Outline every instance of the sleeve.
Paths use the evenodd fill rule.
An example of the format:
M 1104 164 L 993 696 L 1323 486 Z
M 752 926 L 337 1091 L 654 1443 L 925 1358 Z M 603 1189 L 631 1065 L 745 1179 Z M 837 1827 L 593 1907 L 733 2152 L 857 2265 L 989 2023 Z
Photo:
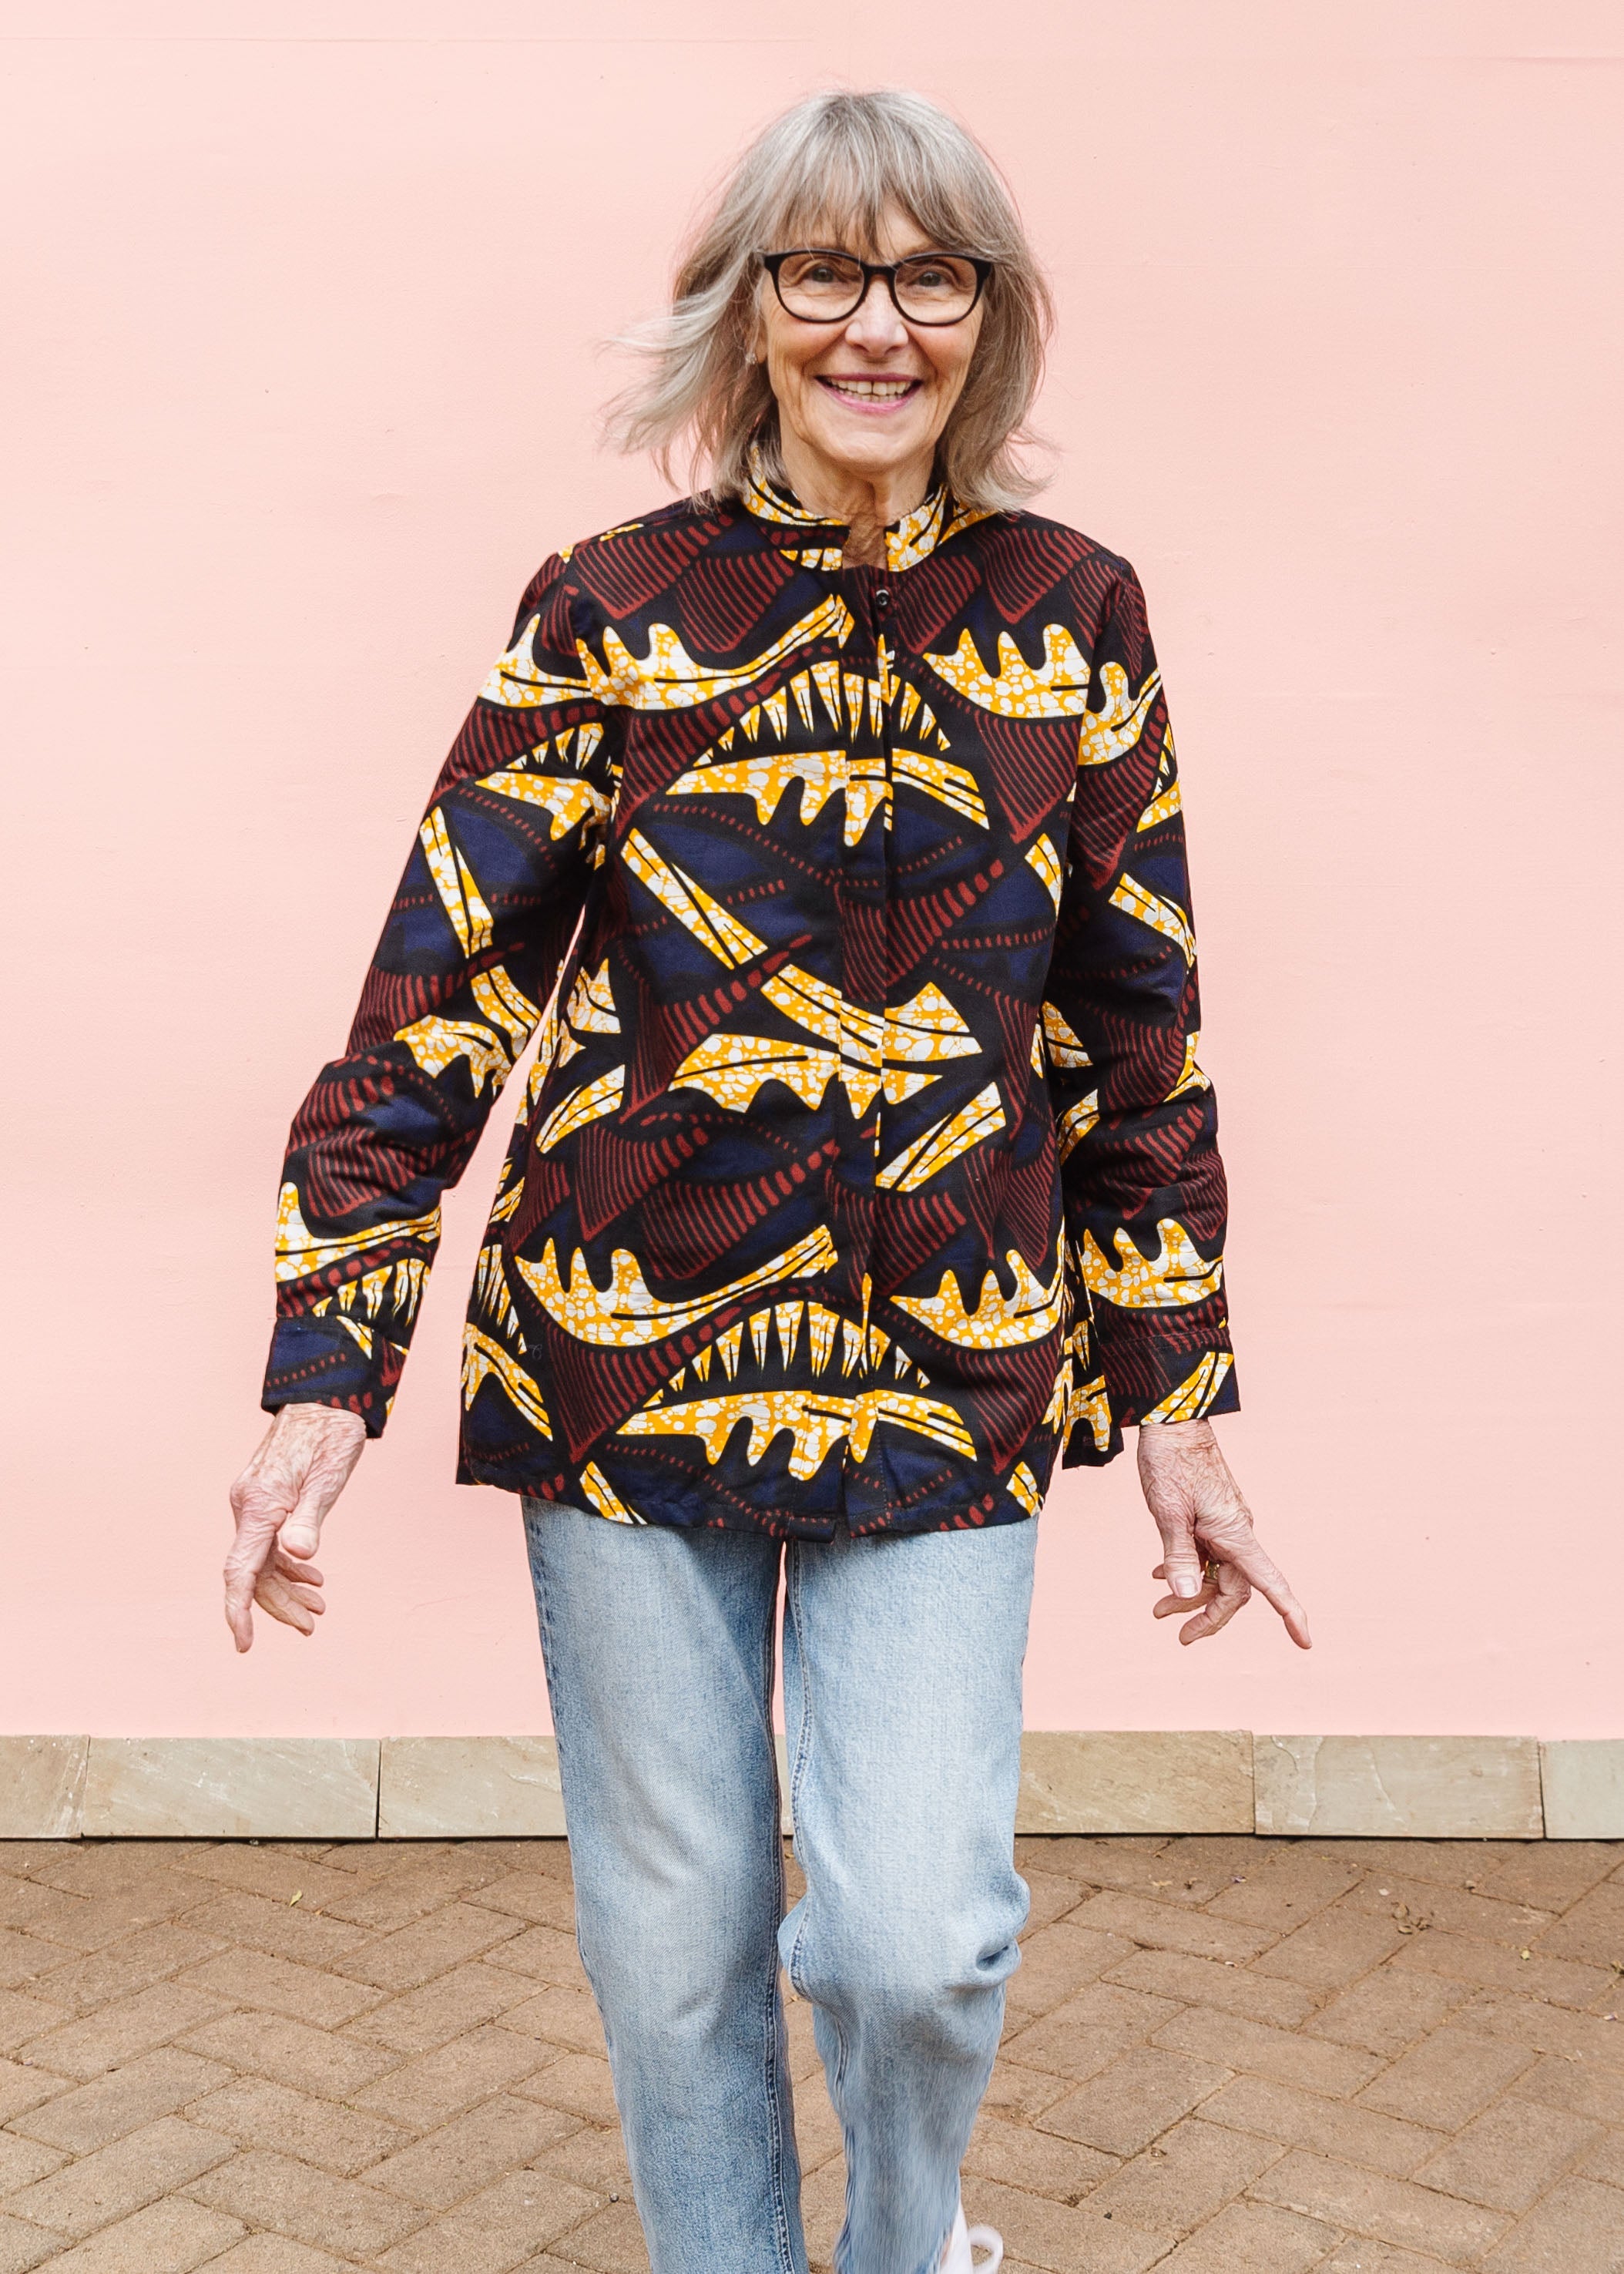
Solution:
M 293 1122 L 280 1192 L 276 1246 L 277 1319 L 261 1402 L 268 1412 L 297 1401 L 335 1405 L 359 1414 L 372 1436 L 382 1432 L 439 1238 L 440 1193 L 462 1176 L 499 1091 L 541 1016 L 599 862 L 616 779 L 591 653 L 576 636 L 564 559 L 554 556 L 525 591 L 509 650 L 499 659 L 453 746 L 416 838 L 366 979 L 343 1056 L 323 1068 Z
M 1074 1306 L 1068 1351 L 1071 1371 L 1063 1426 L 1064 1465 L 1097 1464 L 1120 1449 L 1122 1427 L 1196 1419 L 1237 1406 L 1223 1278 L 1226 1189 L 1212 1084 L 1196 1064 L 1199 1018 L 1195 948 L 1178 776 L 1165 701 L 1138 580 L 1124 566 L 1106 610 L 1093 658 L 1093 708 L 1084 719 L 1067 869 L 1042 1018 L 1059 1151 Z

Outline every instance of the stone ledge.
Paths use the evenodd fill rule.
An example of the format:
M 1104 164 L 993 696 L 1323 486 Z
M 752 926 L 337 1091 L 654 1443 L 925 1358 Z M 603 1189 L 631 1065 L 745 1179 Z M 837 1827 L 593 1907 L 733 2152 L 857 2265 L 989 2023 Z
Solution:
M 1026 1732 L 1017 1827 L 1025 1835 L 1239 1833 L 1432 1838 L 1624 1839 L 1624 1739 L 1547 1741 L 1524 1737 L 1256 1736 L 1245 1731 Z M 553 1739 L 543 1736 L 327 1739 L 224 1738 L 109 1739 L 45 1735 L 0 1737 L 0 1838 L 156 1837 L 350 1839 L 562 1836 L 563 1818 Z
M 0 1736 L 0 1839 L 78 1837 L 89 1739 L 86 1735 Z
M 210 1838 L 371 1839 L 377 1827 L 380 1743 L 377 1739 L 174 1738 L 147 1739 L 90 1739 L 79 1829 L 83 1835 Z
M 1539 1838 L 1544 1831 L 1538 1743 L 1527 1737 L 1412 1736 L 1259 1736 L 1253 1743 L 1257 1831 L 1261 1834 L 1355 1837 L 1443 1838 L 1460 1837 Z
M 1540 1747 L 1545 1836 L 1560 1839 L 1624 1840 L 1624 1738 L 1550 1741 Z

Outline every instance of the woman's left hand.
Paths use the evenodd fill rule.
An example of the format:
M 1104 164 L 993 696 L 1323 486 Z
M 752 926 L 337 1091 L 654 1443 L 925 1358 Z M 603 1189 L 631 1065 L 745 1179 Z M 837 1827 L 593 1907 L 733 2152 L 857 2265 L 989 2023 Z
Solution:
M 1215 1634 L 1247 1603 L 1254 1588 L 1272 1604 L 1299 1648 L 1312 1647 L 1304 1614 L 1284 1576 L 1257 1540 L 1247 1505 L 1222 1454 L 1209 1421 L 1144 1425 L 1139 1430 L 1138 1466 L 1145 1498 L 1162 1538 L 1163 1558 L 1151 1576 L 1165 1580 L 1172 1592 L 1155 1602 L 1153 1615 L 1159 1619 L 1193 1612 L 1178 1631 L 1181 1643 L 1188 1645 Z

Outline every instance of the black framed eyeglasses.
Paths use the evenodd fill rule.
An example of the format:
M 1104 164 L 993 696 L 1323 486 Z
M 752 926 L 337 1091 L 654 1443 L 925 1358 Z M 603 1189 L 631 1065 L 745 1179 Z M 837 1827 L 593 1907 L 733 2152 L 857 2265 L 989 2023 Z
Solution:
M 778 300 L 788 314 L 801 320 L 821 323 L 842 321 L 857 312 L 876 277 L 883 278 L 895 307 L 906 321 L 922 326 L 955 324 L 964 320 L 977 305 L 995 265 L 991 260 L 966 253 L 923 252 L 893 263 L 868 263 L 839 249 L 813 247 L 761 254 L 763 265 L 771 277 Z

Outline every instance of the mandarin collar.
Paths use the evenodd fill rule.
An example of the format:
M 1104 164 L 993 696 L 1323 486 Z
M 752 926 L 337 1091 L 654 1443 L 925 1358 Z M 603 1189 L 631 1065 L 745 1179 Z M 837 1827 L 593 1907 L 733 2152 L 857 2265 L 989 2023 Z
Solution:
M 803 565 L 838 570 L 844 566 L 843 545 L 850 525 L 832 517 L 818 516 L 804 507 L 786 486 L 775 482 L 767 473 L 758 448 L 751 448 L 741 501 L 752 516 L 763 524 L 771 541 L 798 553 Z M 912 567 L 929 557 L 945 539 L 986 516 L 985 511 L 958 508 L 944 484 L 939 485 L 920 506 L 885 530 L 887 570 L 896 573 Z

